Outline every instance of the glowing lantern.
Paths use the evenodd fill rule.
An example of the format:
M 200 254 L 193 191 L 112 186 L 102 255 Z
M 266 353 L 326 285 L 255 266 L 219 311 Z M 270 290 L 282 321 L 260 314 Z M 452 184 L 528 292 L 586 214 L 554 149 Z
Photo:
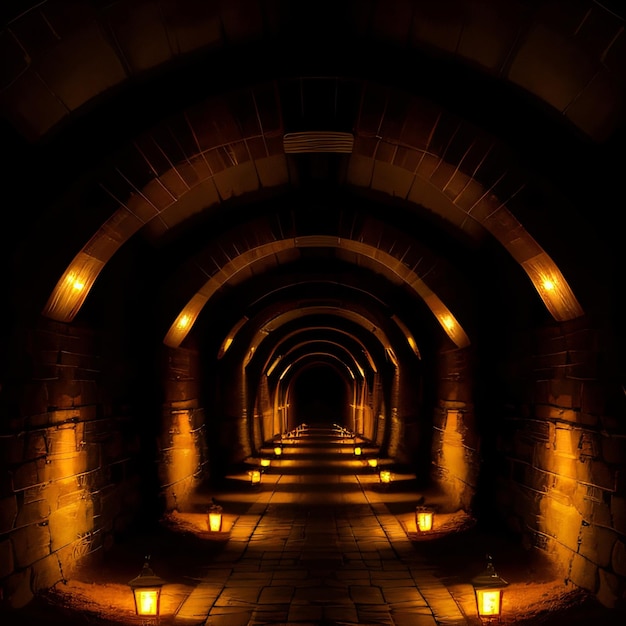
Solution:
M 274 453 L 276 457 L 277 457 L 281 456 L 283 451 L 281 446 L 279 445 L 278 445 L 274 447 Z
M 261 474 L 260 470 L 257 469 L 249 471 L 250 481 L 252 485 L 256 485 L 260 484 L 261 480 Z
M 357 456 L 361 456 L 362 454 L 362 447 L 360 446 L 355 446 L 354 449 L 354 455 Z
M 216 504 L 214 504 L 209 507 L 207 523 L 208 523 L 208 529 L 212 532 L 220 532 L 222 528 L 222 512 L 223 508 Z
M 371 458 L 367 460 L 368 466 L 373 469 L 376 469 L 378 465 L 378 459 L 374 458 Z
M 270 463 L 270 459 L 264 458 L 260 460 L 260 464 L 263 469 L 270 467 L 271 461 Z
M 391 481 L 391 472 L 388 470 L 381 470 L 379 473 L 379 478 L 381 483 L 384 484 L 389 484 Z
M 160 601 L 161 591 L 165 581 L 154 573 L 149 564 L 149 558 L 147 558 L 142 570 L 140 574 L 128 583 L 133 592 L 135 604 L 136 614 L 146 618 L 156 618 L 154 623 L 158 623 L 160 608 Z
M 434 515 L 432 510 L 426 507 L 420 507 L 422 506 L 416 508 L 416 527 L 418 531 L 423 532 L 427 532 L 432 530 L 433 524 L 433 517 Z
M 504 590 L 509 583 L 503 579 L 496 573 L 491 557 L 487 556 L 488 561 L 486 569 L 480 574 L 473 578 L 471 582 L 474 588 L 477 606 L 477 610 L 479 618 L 484 621 L 500 620 Z

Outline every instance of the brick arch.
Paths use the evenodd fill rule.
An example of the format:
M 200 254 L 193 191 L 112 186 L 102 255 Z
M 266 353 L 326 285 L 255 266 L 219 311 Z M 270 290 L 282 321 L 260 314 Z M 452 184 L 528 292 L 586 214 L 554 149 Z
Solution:
M 242 73 L 250 64 L 269 65 L 281 62 L 274 50 L 289 50 L 289 55 L 307 60 L 310 47 L 339 60 L 339 51 L 350 51 L 355 58 L 371 49 L 390 48 L 398 58 L 408 57 L 409 65 L 419 54 L 443 58 L 474 69 L 479 74 L 510 85 L 531 95 L 589 136 L 600 140 L 620 124 L 624 99 L 623 46 L 623 17 L 591 0 L 573 3 L 513 3 L 505 6 L 496 0 L 478 3 L 467 0 L 414 0 L 395 4 L 392 11 L 385 0 L 303 4 L 296 13 L 286 4 L 254 0 L 243 3 L 170 3 L 165 12 L 158 2 L 69 5 L 62 2 L 15 2 L 4 26 L 6 69 L 0 89 L 2 105 L 13 122 L 31 139 L 43 136 L 94 101 L 159 71 L 182 67 L 210 52 L 211 73 L 219 74 L 223 59 L 242 61 Z M 199 69 L 196 79 L 205 82 L 206 73 Z M 27 37 L 36 27 L 41 35 L 37 38 Z
M 65 270 L 49 298 L 42 314 L 58 321 L 69 322 L 77 315 L 96 279 L 118 249 L 139 233 L 156 239 L 201 214 L 225 208 L 228 199 L 260 195 L 294 185 L 291 156 L 284 141 L 284 125 L 274 109 L 281 107 L 273 83 L 223 98 L 211 99 L 161 126 L 135 142 L 127 154 L 116 163 L 104 186 L 114 205 L 111 215 L 91 237 Z M 556 264 L 509 209 L 526 184 L 514 164 L 503 156 L 497 142 L 427 102 L 387 88 L 364 85 L 350 153 L 346 155 L 344 186 L 399 199 L 423 208 L 476 241 L 491 235 L 506 249 L 530 279 L 551 315 L 560 322 L 581 316 L 584 312 Z M 177 138 L 165 151 L 164 133 Z M 258 102 L 273 98 L 271 106 L 261 107 Z M 318 148 L 305 146 L 305 151 L 315 152 Z

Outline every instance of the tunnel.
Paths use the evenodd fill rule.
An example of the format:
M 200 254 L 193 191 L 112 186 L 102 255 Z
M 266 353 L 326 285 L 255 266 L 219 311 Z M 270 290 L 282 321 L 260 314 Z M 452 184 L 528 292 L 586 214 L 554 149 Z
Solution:
M 2 327 L 0 334 L 0 615 L 24 625 L 43 598 L 58 590 L 173 519 L 191 519 L 236 483 L 247 503 L 289 486 L 275 503 L 301 525 L 297 472 L 298 449 L 308 478 L 335 485 L 346 506 L 334 521 L 337 530 L 375 513 L 394 523 L 421 502 L 435 502 L 438 514 L 459 517 L 548 563 L 568 588 L 588 595 L 605 623 L 626 611 L 626 401 L 621 213 L 626 107 L 626 15 L 620 1 L 379 0 L 330 2 L 103 0 L 15 0 L 2 7 L 1 133 L 3 146 Z M 375 459 L 412 486 L 411 503 L 401 510 L 400 486 L 383 487 L 367 462 Z M 316 466 L 314 438 L 335 444 L 339 460 Z M 270 457 L 261 488 L 252 493 L 246 483 L 250 472 Z M 357 617 L 318 617 L 318 623 L 367 623 L 365 611 Z M 350 509 L 347 482 L 372 497 Z M 340 568 L 323 543 L 316 564 Z M 194 624 L 180 607 L 165 624 Z M 430 555 L 414 523 L 406 536 Z M 317 501 L 309 530 L 314 536 L 323 508 Z M 63 623 L 83 623 L 80 609 L 63 615 Z M 477 624 L 458 600 L 460 624 Z M 241 623 L 302 623 L 300 617 Z M 429 624 L 444 623 L 433 609 Z M 271 519 L 272 502 L 259 519 Z

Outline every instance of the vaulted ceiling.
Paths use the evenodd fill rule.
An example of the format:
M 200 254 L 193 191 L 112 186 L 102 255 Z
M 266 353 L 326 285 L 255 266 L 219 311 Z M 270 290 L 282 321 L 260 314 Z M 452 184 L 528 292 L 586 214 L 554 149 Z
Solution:
M 614 315 L 613 277 L 619 269 L 617 218 L 624 159 L 626 37 L 623 12 L 606 2 L 356 0 L 327 2 L 146 0 L 73 2 L 7 2 L 3 8 L 1 98 L 4 153 L 4 228 L 15 317 L 33 318 L 42 313 L 63 323 L 84 317 L 102 320 L 112 298 L 123 293 L 149 317 L 156 339 L 172 346 L 183 345 L 191 329 L 219 328 L 219 341 L 242 320 L 252 320 L 257 333 L 294 323 L 293 310 L 299 310 L 302 328 L 324 327 L 323 350 L 336 355 L 336 326 L 353 342 L 365 342 L 374 329 L 384 348 L 397 333 L 425 345 L 438 333 L 460 348 L 481 339 L 497 343 L 499 326 L 510 317 L 564 321 L 585 314 L 604 320 Z M 542 286 L 547 278 L 564 286 L 554 294 Z

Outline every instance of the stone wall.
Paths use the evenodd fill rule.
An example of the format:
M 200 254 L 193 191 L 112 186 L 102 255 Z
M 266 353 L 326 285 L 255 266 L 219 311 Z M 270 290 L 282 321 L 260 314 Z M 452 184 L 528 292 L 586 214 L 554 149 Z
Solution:
M 447 499 L 447 506 L 452 510 L 461 509 L 471 511 L 474 497 L 476 493 L 479 468 L 479 457 L 480 441 L 476 430 L 474 416 L 472 363 L 470 351 L 454 349 L 441 351 L 439 355 L 438 372 L 437 406 L 433 418 L 432 453 L 432 476 L 434 482 Z
M 604 606 L 615 607 L 626 603 L 626 482 L 622 471 L 626 456 L 626 408 L 623 391 L 616 380 L 604 380 L 605 339 L 600 332 L 587 328 L 579 321 L 542 330 L 522 343 L 530 347 L 528 358 L 535 380 L 529 380 L 524 401 L 513 406 L 502 422 L 499 451 L 505 461 L 498 491 L 498 503 L 509 527 L 520 533 L 528 544 L 545 552 L 556 564 L 567 580 L 596 594 Z
M 102 398 L 100 385 L 101 365 L 96 339 L 90 331 L 62 324 L 43 322 L 41 327 L 13 339 L 27 348 L 4 383 L 0 397 L 0 457 L 3 469 L 0 485 L 0 589 L 2 600 L 12 607 L 19 608 L 28 603 L 35 593 L 69 577 L 78 564 L 101 553 L 115 542 L 115 537 L 130 527 L 141 507 L 137 455 L 139 443 L 131 417 L 116 411 Z
M 195 351 L 181 349 L 167 350 L 164 378 L 164 404 L 157 454 L 159 470 L 160 489 L 164 510 L 168 511 L 175 510 L 184 511 L 190 509 L 196 489 L 209 474 L 205 410 L 200 407 L 199 389 L 200 391 L 198 356 Z

